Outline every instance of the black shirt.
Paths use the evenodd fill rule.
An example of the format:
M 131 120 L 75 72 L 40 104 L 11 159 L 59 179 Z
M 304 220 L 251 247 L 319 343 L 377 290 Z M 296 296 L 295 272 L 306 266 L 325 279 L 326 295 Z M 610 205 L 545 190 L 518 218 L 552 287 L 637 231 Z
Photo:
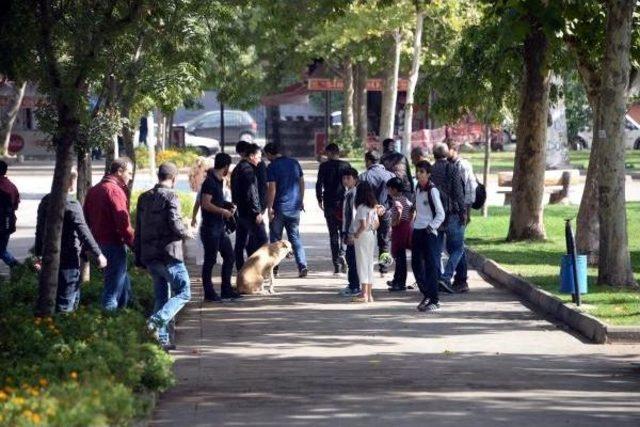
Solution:
M 320 164 L 316 184 L 316 195 L 319 203 L 323 203 L 325 214 L 330 213 L 335 210 L 342 208 L 342 199 L 344 195 L 344 188 L 342 185 L 342 173 L 351 167 L 349 163 L 342 160 L 330 159 L 325 162 Z
M 211 195 L 211 203 L 219 207 L 223 207 L 224 202 L 223 181 L 218 179 L 213 172 L 207 174 L 207 176 L 201 187 L 201 208 L 202 206 L 202 200 L 205 194 Z M 208 227 L 223 226 L 224 224 L 224 220 L 221 214 L 213 213 L 203 208 L 201 209 L 202 215 L 202 226 Z

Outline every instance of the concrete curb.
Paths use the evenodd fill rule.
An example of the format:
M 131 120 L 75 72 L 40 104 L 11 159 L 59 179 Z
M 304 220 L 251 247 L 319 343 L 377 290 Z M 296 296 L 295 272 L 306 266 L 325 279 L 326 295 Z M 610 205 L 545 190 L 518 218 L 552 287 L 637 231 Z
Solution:
M 524 279 L 511 273 L 492 260 L 488 259 L 471 249 L 467 249 L 467 259 L 471 266 L 487 278 L 494 285 L 505 288 L 515 293 L 529 303 L 539 312 L 552 316 L 580 333 L 591 342 L 599 344 L 610 343 L 640 343 L 640 327 L 611 326 L 588 314 L 584 313 L 573 307 L 564 303 L 550 293 L 537 287 Z

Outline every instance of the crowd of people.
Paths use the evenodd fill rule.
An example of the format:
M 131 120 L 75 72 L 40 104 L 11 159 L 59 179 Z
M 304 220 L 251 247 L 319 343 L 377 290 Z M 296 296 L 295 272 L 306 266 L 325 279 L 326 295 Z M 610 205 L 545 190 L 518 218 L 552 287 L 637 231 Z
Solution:
M 127 253 L 133 250 L 136 266 L 145 268 L 153 279 L 156 306 L 147 324 L 165 348 L 173 348 L 170 331 L 173 318 L 191 298 L 190 278 L 184 263 L 182 240 L 196 237 L 197 214 L 201 212 L 199 235 L 205 253 L 201 274 L 205 301 L 216 302 L 241 298 L 232 283 L 233 269 L 240 271 L 247 257 L 266 243 L 282 240 L 284 229 L 292 246 L 300 279 L 308 275 L 306 256 L 299 229 L 301 213 L 304 209 L 305 182 L 302 168 L 296 159 L 284 155 L 279 144 L 270 142 L 263 149 L 247 140 L 235 145 L 239 160 L 234 168 L 229 154 L 218 153 L 213 161 L 201 158 L 190 173 L 189 182 L 197 194 L 190 227 L 184 222 L 175 185 L 179 170 L 173 163 L 163 163 L 158 170 L 158 184 L 138 197 L 134 228 L 130 219 L 129 188 L 134 166 L 128 158 L 115 159 L 103 179 L 88 191 L 83 207 L 75 198 L 78 174 L 74 167 L 71 171 L 63 221 L 56 311 L 70 312 L 76 309 L 80 298 L 80 264 L 85 255 L 91 256 L 103 271 L 104 282 L 102 305 L 105 310 L 113 311 L 127 306 L 132 296 L 131 283 L 127 270 Z M 411 250 L 411 268 L 423 298 L 417 309 L 432 312 L 439 308 L 439 292 L 458 293 L 468 291 L 464 233 L 475 196 L 476 181 L 470 163 L 460 158 L 456 144 L 438 144 L 433 148 L 434 164 L 428 162 L 426 149 L 416 148 L 411 154 L 414 178 L 410 161 L 394 149 L 394 140 L 383 141 L 383 154 L 371 150 L 365 154 L 365 170 L 360 173 L 340 157 L 340 148 L 334 143 L 326 147 L 327 160 L 319 165 L 316 187 L 317 200 L 326 220 L 335 275 L 346 272 L 349 284 L 340 292 L 358 302 L 373 302 L 374 271 L 376 263 L 381 276 L 388 272 L 391 257 L 395 263 L 393 279 L 387 282 L 390 292 L 407 290 L 407 250 Z M 16 187 L 6 177 L 7 163 L 0 161 L 0 256 L 11 267 L 18 263 L 7 250 L 8 237 L 15 229 L 15 215 L 20 199 Z M 49 198 L 47 194 L 38 207 L 34 255 L 42 257 Z M 222 259 L 219 295 L 214 286 L 211 273 L 219 253 Z M 443 269 L 441 261 L 443 250 L 450 254 Z M 269 162 L 262 160 L 263 151 Z

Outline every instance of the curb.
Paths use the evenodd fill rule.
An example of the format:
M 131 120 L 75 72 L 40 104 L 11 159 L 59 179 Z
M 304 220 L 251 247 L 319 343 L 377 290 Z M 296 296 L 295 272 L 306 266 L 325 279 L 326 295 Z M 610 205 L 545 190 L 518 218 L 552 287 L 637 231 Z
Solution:
M 577 309 L 566 304 L 550 293 L 537 287 L 524 279 L 508 271 L 492 260 L 488 259 L 471 249 L 467 248 L 467 257 L 469 264 L 481 274 L 489 279 L 491 284 L 508 289 L 532 305 L 535 310 L 553 317 L 578 332 L 590 341 L 597 344 L 612 343 L 640 343 L 640 327 L 612 326 L 605 323 L 593 316 L 582 312 Z

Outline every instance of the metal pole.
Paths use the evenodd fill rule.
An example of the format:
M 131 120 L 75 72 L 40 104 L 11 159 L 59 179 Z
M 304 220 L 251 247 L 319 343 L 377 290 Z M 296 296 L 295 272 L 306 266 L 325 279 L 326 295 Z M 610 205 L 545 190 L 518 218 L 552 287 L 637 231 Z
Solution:
M 581 306 L 581 300 L 577 268 L 577 259 L 575 241 L 571 224 L 571 219 L 566 219 L 565 232 L 567 252 L 570 256 L 572 266 L 573 278 L 573 287 L 574 291 L 573 296 L 573 300 L 577 306 Z
M 225 138 L 224 117 L 224 105 L 221 101 L 220 106 L 220 138 L 221 152 L 223 152 L 224 154 L 225 148 Z

